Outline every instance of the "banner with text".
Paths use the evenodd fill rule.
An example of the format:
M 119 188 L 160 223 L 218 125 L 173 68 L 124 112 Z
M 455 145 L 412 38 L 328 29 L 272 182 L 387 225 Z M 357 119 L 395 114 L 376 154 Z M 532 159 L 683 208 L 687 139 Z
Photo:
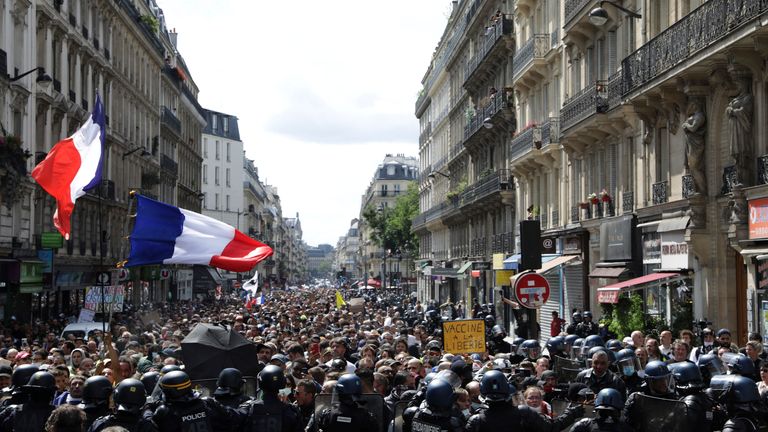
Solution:
M 111 304 L 112 306 L 112 312 L 122 312 L 125 293 L 123 286 L 104 286 L 105 294 L 103 301 L 108 312 Z M 101 286 L 93 286 L 86 289 L 86 293 L 83 308 L 99 313 L 102 313 L 102 303 Z
M 444 351 L 453 354 L 462 354 L 481 353 L 486 351 L 485 338 L 485 324 L 483 320 L 459 320 L 443 322 L 443 341 Z

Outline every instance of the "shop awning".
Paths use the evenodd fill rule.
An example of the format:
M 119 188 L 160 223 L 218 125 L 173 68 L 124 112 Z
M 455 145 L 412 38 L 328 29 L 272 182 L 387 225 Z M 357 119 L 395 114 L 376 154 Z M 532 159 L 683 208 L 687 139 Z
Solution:
M 593 278 L 618 278 L 624 273 L 630 271 L 625 267 L 597 267 L 589 273 L 588 277 Z
M 559 256 L 548 261 L 542 264 L 542 268 L 536 271 L 540 274 L 543 274 L 555 269 L 560 266 L 567 263 L 572 260 L 578 258 L 578 255 L 562 255 L 564 256 Z
M 472 261 L 467 261 L 461 266 L 457 272 L 457 274 L 462 274 L 466 272 L 469 267 L 471 267 L 473 263 Z
M 745 248 L 741 250 L 740 254 L 743 256 L 749 256 L 768 255 L 768 248 Z
M 683 217 L 664 219 L 661 220 L 657 228 L 657 232 L 661 232 L 680 231 L 686 229 L 690 221 L 690 216 L 683 216 Z
M 598 303 L 617 303 L 619 295 L 624 292 L 642 288 L 643 285 L 659 281 L 680 277 L 683 276 L 679 273 L 654 273 L 650 274 L 609 285 L 597 289 L 598 299 Z
M 514 254 L 507 258 L 503 262 L 504 270 L 518 270 L 521 257 L 521 254 Z M 558 254 L 542 254 L 542 265 L 556 258 L 562 256 Z

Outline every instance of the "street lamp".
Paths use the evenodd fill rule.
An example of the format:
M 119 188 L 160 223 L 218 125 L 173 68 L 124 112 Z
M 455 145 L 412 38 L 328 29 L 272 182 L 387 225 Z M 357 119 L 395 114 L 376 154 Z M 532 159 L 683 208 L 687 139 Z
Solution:
M 239 232 L 240 228 L 239 223 L 241 214 L 242 215 L 245 216 L 249 215 L 249 212 L 247 211 L 242 211 L 241 213 L 240 209 L 238 209 L 237 216 L 237 229 Z
M 139 151 L 141 151 L 141 152 L 140 156 L 144 158 L 151 156 L 151 152 L 150 154 L 143 146 L 139 146 L 135 148 L 123 153 L 122 156 L 122 160 L 125 160 L 126 157 L 130 155 Z
M 622 6 L 611 0 L 604 0 L 599 2 L 599 6 L 591 11 L 589 15 L 589 20 L 593 25 L 597 26 L 601 26 L 605 24 L 608 20 L 609 16 L 607 12 L 603 7 L 604 4 L 609 4 L 613 6 L 627 15 L 632 18 L 642 18 L 642 15 L 637 13 Z
M 9 78 L 9 82 L 13 82 L 17 81 L 26 76 L 36 71 L 39 73 L 36 79 L 36 83 L 42 87 L 47 88 L 53 80 L 45 71 L 45 67 L 37 67 L 21 74 L 18 74 L 11 78 Z

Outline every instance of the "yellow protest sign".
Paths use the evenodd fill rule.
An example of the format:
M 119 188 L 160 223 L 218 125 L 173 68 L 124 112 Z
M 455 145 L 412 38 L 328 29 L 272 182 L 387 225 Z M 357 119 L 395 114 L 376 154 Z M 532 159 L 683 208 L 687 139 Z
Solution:
M 485 338 L 485 324 L 483 320 L 458 320 L 443 322 L 443 341 L 444 351 L 454 354 L 462 354 L 481 353 L 486 351 Z

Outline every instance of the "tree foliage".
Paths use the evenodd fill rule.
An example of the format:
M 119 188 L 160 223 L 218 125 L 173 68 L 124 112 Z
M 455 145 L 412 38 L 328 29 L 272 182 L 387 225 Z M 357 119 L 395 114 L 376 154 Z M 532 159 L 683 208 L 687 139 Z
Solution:
M 415 256 L 418 250 L 418 239 L 411 231 L 411 224 L 414 217 L 418 215 L 419 211 L 418 188 L 415 182 L 411 182 L 408 186 L 406 193 L 398 197 L 394 207 L 383 207 L 378 209 L 373 206 L 366 207 L 363 212 L 363 218 L 370 227 L 372 232 L 371 236 L 374 243 L 386 250 L 391 250 L 393 254 L 398 249 L 404 254 Z

